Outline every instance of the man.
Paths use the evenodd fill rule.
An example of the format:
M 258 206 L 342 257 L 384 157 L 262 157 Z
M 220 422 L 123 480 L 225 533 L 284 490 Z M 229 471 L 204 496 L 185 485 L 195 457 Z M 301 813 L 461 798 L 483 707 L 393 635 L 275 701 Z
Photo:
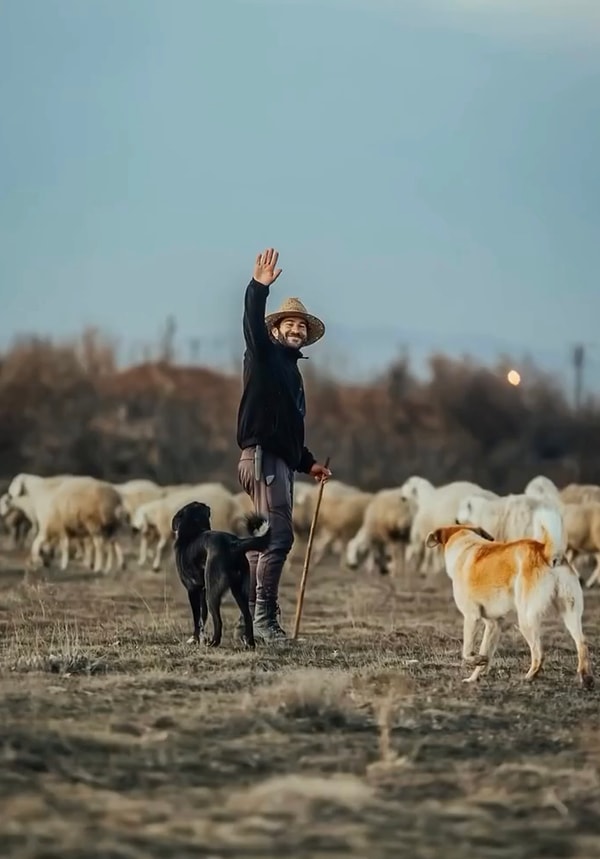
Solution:
M 292 509 L 294 472 L 308 473 L 318 481 L 332 476 L 330 470 L 317 462 L 304 443 L 305 398 L 302 378 L 297 364 L 302 355 L 301 348 L 313 344 L 323 336 L 326 328 L 320 319 L 308 313 L 301 302 L 294 298 L 286 299 L 279 310 L 264 317 L 270 287 L 283 271 L 277 268 L 278 252 L 272 248 L 257 256 L 252 279 L 246 289 L 243 322 L 245 345 L 243 378 L 244 388 L 238 413 L 237 442 L 242 452 L 238 467 L 239 481 L 243 489 L 253 500 L 256 511 L 269 518 L 272 531 L 271 545 L 265 553 L 248 553 L 251 573 L 250 606 L 254 619 L 254 637 L 267 641 L 287 638 L 279 623 L 278 591 L 283 566 L 293 543 Z

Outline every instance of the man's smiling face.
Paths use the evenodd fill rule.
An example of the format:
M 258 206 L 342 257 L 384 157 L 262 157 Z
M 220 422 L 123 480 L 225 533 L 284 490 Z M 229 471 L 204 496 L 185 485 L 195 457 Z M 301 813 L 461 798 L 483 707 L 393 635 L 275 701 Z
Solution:
M 281 320 L 277 327 L 273 328 L 273 334 L 278 341 L 293 348 L 300 349 L 305 345 L 308 338 L 308 329 L 305 320 L 299 317 L 289 317 Z

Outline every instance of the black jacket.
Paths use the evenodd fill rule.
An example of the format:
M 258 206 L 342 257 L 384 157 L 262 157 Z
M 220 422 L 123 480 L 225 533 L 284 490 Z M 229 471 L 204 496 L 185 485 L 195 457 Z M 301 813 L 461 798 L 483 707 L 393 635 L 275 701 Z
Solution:
M 304 444 L 304 427 L 305 399 L 302 378 L 297 365 L 298 360 L 304 357 L 299 350 L 272 340 L 265 323 L 265 311 L 269 288 L 252 279 L 246 289 L 244 306 L 243 329 L 246 346 L 243 368 L 243 380 L 244 388 L 238 412 L 237 431 L 237 442 L 240 449 L 259 444 L 267 451 L 283 459 L 291 469 L 308 474 L 315 459 Z

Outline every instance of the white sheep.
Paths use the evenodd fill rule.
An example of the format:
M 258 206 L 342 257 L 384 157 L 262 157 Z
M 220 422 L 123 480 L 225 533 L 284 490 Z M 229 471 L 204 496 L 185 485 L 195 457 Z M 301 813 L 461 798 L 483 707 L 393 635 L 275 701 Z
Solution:
M 31 489 L 36 486 L 43 486 L 47 488 L 56 488 L 67 480 L 71 479 L 75 476 L 70 474 L 55 475 L 48 477 L 44 477 L 29 473 L 18 473 L 12 480 L 7 490 L 7 494 L 14 498 L 26 495 L 31 495 Z
M 577 503 L 600 502 L 600 486 L 589 484 L 582 484 L 572 483 L 560 490 L 553 481 L 543 475 L 539 475 L 528 482 L 524 492 L 528 495 L 542 499 L 547 498 L 564 504 L 571 503 Z
M 366 510 L 374 497 L 372 493 L 349 487 L 334 487 L 332 492 L 326 483 L 323 493 L 316 526 L 312 562 L 313 566 L 317 566 L 324 557 L 328 550 L 332 549 L 340 553 L 340 561 L 344 561 L 344 551 L 348 543 L 352 539 L 363 522 Z M 309 498 L 307 506 L 312 521 L 318 496 L 315 491 Z
M 486 498 L 498 498 L 496 494 L 469 481 L 456 481 L 436 487 L 428 480 L 419 476 L 410 476 L 401 487 L 402 497 L 407 501 L 413 503 L 416 509 L 414 514 L 406 557 L 406 563 L 421 572 L 432 571 L 436 564 L 440 564 L 443 556 L 438 547 L 430 550 L 426 545 L 426 539 L 429 532 L 455 522 L 459 504 L 467 495 L 476 495 Z
M 578 484 L 572 483 L 563 488 L 560 493 L 563 503 L 577 503 L 600 502 L 600 486 L 589 484 Z
M 394 575 L 397 571 L 400 558 L 404 567 L 406 545 L 409 537 L 413 516 L 413 504 L 403 499 L 402 488 L 389 488 L 375 492 L 366 508 L 361 526 L 347 545 L 345 555 L 346 565 L 351 569 L 357 569 L 366 559 L 368 572 L 372 573 L 376 568 L 382 573 L 390 572 Z
M 121 483 L 114 483 L 112 484 L 121 496 L 126 517 L 130 523 L 137 508 L 143 504 L 165 496 L 165 489 L 149 479 L 135 479 Z
M 579 555 L 592 555 L 594 559 L 594 567 L 586 583 L 588 588 L 593 586 L 600 577 L 600 502 L 593 501 L 581 503 L 567 503 L 563 505 L 562 510 L 563 520 L 567 537 L 568 550 L 574 558 Z
M 496 541 L 505 542 L 535 537 L 534 522 L 535 511 L 550 504 L 560 512 L 560 507 L 547 498 L 543 499 L 523 494 L 511 494 L 494 499 L 487 499 L 480 496 L 469 496 L 463 499 L 459 506 L 456 517 L 456 523 L 480 527 L 489 533 Z
M 34 564 L 40 563 L 42 552 L 48 549 L 54 541 L 59 543 L 61 551 L 60 568 L 66 569 L 69 558 L 69 539 L 76 537 L 91 539 L 94 551 L 93 571 L 98 573 L 102 568 L 103 547 L 107 545 L 108 553 L 105 572 L 111 572 L 113 552 L 121 569 L 123 565 L 123 553 L 116 539 L 117 532 L 122 524 L 124 514 L 120 495 L 111 484 L 89 477 L 70 477 L 55 486 L 45 484 L 43 479 L 28 481 L 27 494 L 31 497 L 38 522 L 38 532 L 31 547 L 31 557 Z
M 529 481 L 524 490 L 525 495 L 536 498 L 540 500 L 549 500 L 559 504 L 561 499 L 559 490 L 555 483 L 550 479 L 543 475 L 539 475 Z
M 171 526 L 173 517 L 179 508 L 194 500 L 205 503 L 211 507 L 211 529 L 231 531 L 239 517 L 240 507 L 233 494 L 220 483 L 206 483 L 176 491 L 141 506 L 136 510 L 131 522 L 132 527 L 140 533 L 140 550 L 138 560 L 139 566 L 147 564 L 149 541 L 158 537 L 151 569 L 159 571 L 163 552 L 173 537 Z
M 579 507 L 585 507 L 589 504 L 600 503 L 600 488 L 593 485 L 570 484 L 561 490 L 548 478 L 541 474 L 529 481 L 525 489 L 525 493 L 542 500 L 551 500 L 561 509 L 566 528 L 568 546 L 566 555 L 569 562 L 573 563 L 578 556 L 594 555 L 595 564 L 593 573 L 588 582 L 594 583 L 598 577 L 596 573 L 598 566 L 595 544 L 590 528 L 590 509 L 579 511 Z

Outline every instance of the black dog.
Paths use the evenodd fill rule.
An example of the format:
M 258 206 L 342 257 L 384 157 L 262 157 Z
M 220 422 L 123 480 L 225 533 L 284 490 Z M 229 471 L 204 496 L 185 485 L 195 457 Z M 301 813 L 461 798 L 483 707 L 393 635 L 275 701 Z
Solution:
M 253 622 L 249 607 L 249 592 L 250 574 L 246 552 L 255 550 L 261 552 L 267 550 L 271 536 L 270 526 L 265 518 L 256 514 L 250 514 L 245 517 L 250 537 L 241 538 L 227 532 L 211 530 L 209 505 L 194 501 L 183 506 L 172 519 L 171 528 L 175 533 L 174 552 L 177 569 L 181 582 L 187 590 L 193 616 L 194 630 L 192 640 L 199 642 L 204 629 L 209 610 L 213 623 L 213 638 L 207 642 L 208 646 L 219 646 L 222 636 L 221 602 L 228 586 L 242 614 L 244 622 L 243 640 L 248 647 L 254 648 Z

